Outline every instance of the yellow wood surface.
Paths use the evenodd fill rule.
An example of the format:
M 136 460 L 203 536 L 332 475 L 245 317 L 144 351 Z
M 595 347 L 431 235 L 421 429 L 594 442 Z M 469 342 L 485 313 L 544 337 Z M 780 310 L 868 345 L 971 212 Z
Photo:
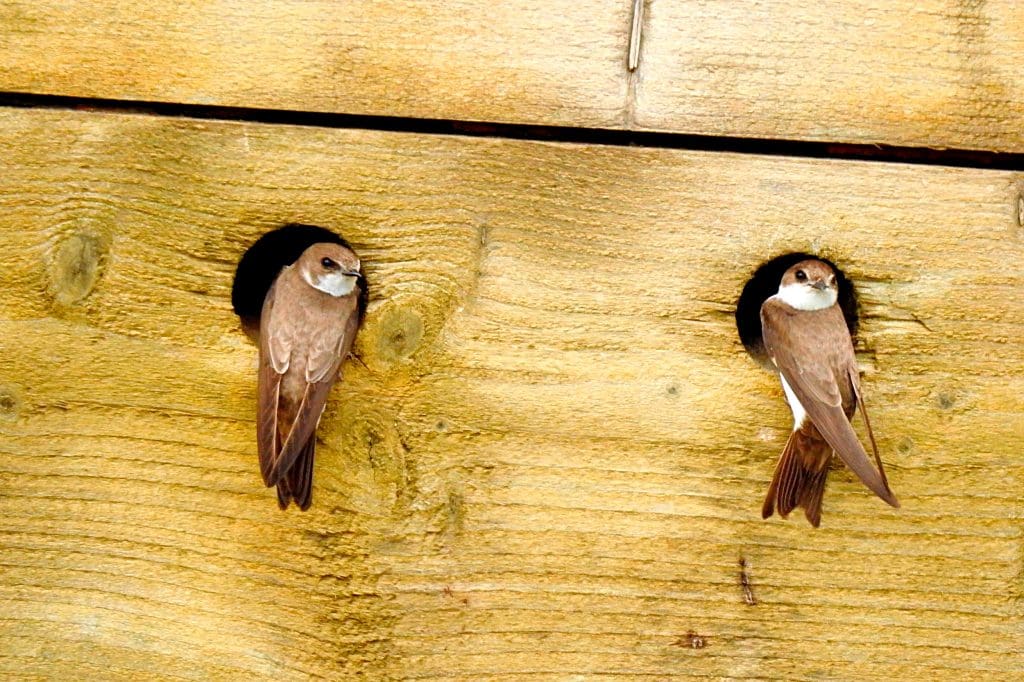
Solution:
M 1021 680 L 1024 615 L 1024 231 L 1023 176 L 1000 172 L 229 123 L 81 112 L 0 110 L 0 283 L 0 675 L 17 679 L 459 679 L 466 680 L 762 678 Z M 890 510 L 841 469 L 832 474 L 817 532 L 801 518 L 760 520 L 761 501 L 792 420 L 777 381 L 748 358 L 736 337 L 731 312 L 743 283 L 762 260 L 788 250 L 810 250 L 834 258 L 858 284 L 863 310 L 859 348 L 874 425 L 902 510 Z M 242 333 L 228 303 L 233 269 L 243 250 L 266 230 L 288 220 L 322 224 L 343 231 L 362 255 L 374 296 L 342 389 L 335 389 L 322 422 L 312 511 L 282 513 L 258 476 L 254 438 L 256 349 Z
M 627 39 L 631 8 L 622 0 L 588 0 L 584 2 L 447 0 L 443 2 L 346 0 L 236 0 L 179 2 L 102 0 L 17 0 L 0 4 L 0 90 L 344 113 L 613 127 L 621 121 L 628 91 L 622 43 Z
M 337 3 L 326 0 L 290 0 L 198 2 L 15 0 L 0 5 L 0 91 L 415 117 L 656 130 L 717 135 L 1024 151 L 1024 6 L 1017 0 L 895 2 L 891 0 L 796 0 L 754 3 L 729 0 L 648 0 L 641 34 L 639 70 L 627 71 L 632 0 L 519 0 L 491 3 L 468 0 L 428 3 L 406 0 Z
M 792 0 L 781 2 L 735 2 L 728 0 L 649 0 L 635 107 L 638 128 L 758 137 L 1024 151 L 1024 4 L 1017 0 Z

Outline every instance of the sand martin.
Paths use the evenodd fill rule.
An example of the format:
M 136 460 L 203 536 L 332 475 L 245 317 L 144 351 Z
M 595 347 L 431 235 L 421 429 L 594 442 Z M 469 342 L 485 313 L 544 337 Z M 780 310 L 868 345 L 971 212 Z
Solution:
M 310 506 L 316 430 L 332 386 L 339 377 L 341 365 L 351 349 L 362 315 L 361 297 L 366 289 L 359 259 L 351 249 L 339 244 L 321 242 L 309 246 L 294 263 L 281 269 L 265 298 L 260 321 L 257 436 L 261 473 L 266 486 L 277 486 L 279 506 L 285 510 L 292 499 L 302 511 Z
M 769 518 L 776 509 L 784 519 L 795 507 L 803 507 L 807 519 L 816 527 L 820 524 L 822 498 L 833 451 L 879 498 L 896 508 L 899 504 L 887 481 L 864 405 L 852 341 L 841 310 L 837 304 L 838 290 L 835 273 L 829 265 L 817 259 L 808 259 L 793 265 L 784 274 L 778 292 L 766 300 L 761 308 L 763 338 L 768 355 L 780 373 L 783 388 L 794 417 L 794 427 L 778 463 L 762 509 L 763 518 Z M 874 468 L 849 421 L 859 404 L 878 468 Z

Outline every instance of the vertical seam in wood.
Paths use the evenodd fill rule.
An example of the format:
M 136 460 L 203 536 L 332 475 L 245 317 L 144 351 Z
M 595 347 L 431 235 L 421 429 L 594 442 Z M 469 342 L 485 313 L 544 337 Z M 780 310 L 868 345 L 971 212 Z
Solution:
M 640 50 L 643 31 L 645 0 L 630 0 L 632 7 L 630 18 L 630 24 L 627 47 L 627 90 L 623 125 L 628 130 L 635 129 L 636 84 L 637 74 L 640 64 Z

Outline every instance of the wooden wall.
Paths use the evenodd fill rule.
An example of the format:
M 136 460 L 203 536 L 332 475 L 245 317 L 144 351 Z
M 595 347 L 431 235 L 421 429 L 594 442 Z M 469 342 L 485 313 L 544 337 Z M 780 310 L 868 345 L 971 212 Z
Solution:
M 1024 152 L 1024 11 L 1015 1 L 890 3 L 872 0 L 765 3 L 648 0 L 637 71 L 626 69 L 632 2 L 324 2 L 41 2 L 0 6 L 0 92 L 76 97 L 79 107 L 0 109 L 0 674 L 11 679 L 663 680 L 668 679 L 1024 679 L 1024 172 L 389 131 L 279 124 L 90 110 L 90 98 L 840 142 L 864 142 L 1002 152 Z M 890 510 L 841 469 L 832 473 L 820 530 L 799 519 L 761 521 L 760 504 L 791 421 L 776 379 L 750 360 L 737 338 L 732 314 L 742 285 L 763 260 L 795 249 L 829 256 L 855 280 L 862 305 L 858 347 L 875 428 L 902 510 Z M 229 307 L 233 270 L 243 251 L 265 231 L 292 220 L 341 231 L 361 253 L 374 293 L 343 387 L 334 390 L 322 424 L 312 510 L 282 513 L 258 478 L 254 441 L 256 353 Z
M 637 129 L 749 137 L 890 144 L 1024 152 L 1024 69 L 1021 64 L 1024 11 L 1017 0 L 789 0 L 782 2 L 737 2 L 733 0 L 645 0 L 637 70 L 626 70 L 633 0 L 445 0 L 441 2 L 296 0 L 156 2 L 152 0 L 7 0 L 0 8 L 0 84 L 5 90 L 96 97 L 395 116 Z

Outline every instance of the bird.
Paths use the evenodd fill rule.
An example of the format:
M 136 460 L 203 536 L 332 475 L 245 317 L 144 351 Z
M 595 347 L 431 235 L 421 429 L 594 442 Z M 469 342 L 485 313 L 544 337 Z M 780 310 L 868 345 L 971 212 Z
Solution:
M 762 508 L 762 518 L 767 519 L 776 511 L 785 519 L 794 508 L 802 507 L 808 521 L 816 528 L 820 526 L 822 501 L 828 470 L 835 453 L 873 493 L 894 508 L 901 506 L 888 483 L 864 403 L 852 340 L 839 304 L 836 273 L 829 264 L 814 258 L 800 261 L 785 271 L 777 293 L 765 300 L 760 311 L 763 340 L 769 358 L 778 371 L 786 398 L 794 417 L 793 428 L 778 462 Z M 859 406 L 878 468 L 873 466 L 850 421 Z
M 276 486 L 279 506 L 283 511 L 293 501 L 303 512 L 310 507 L 312 498 L 312 477 L 317 429 L 331 388 L 340 376 L 341 367 L 351 349 L 361 321 L 367 290 L 359 258 L 347 244 L 319 242 L 308 246 L 295 262 L 282 268 L 265 297 L 260 318 L 257 425 L 257 443 L 261 474 L 266 487 Z

